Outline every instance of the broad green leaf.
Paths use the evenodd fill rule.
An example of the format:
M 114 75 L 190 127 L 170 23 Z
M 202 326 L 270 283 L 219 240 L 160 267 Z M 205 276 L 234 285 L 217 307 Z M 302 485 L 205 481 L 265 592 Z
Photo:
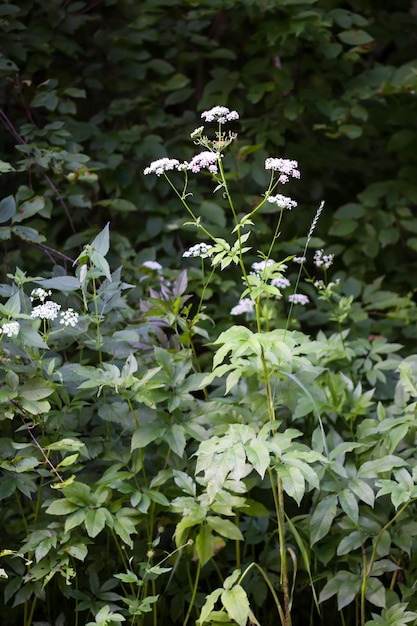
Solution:
M 348 489 L 344 489 L 338 494 L 339 502 L 340 506 L 352 521 L 357 524 L 358 520 L 359 512 L 358 504 L 355 496 L 353 492 Z
M 59 499 L 54 501 L 50 504 L 46 510 L 46 513 L 53 515 L 67 515 L 77 510 L 78 506 L 72 502 L 66 499 Z
M 174 424 L 168 427 L 164 433 L 163 438 L 168 444 L 171 450 L 180 457 L 183 456 L 186 443 L 184 428 L 180 425 Z
M 12 223 L 18 223 L 36 214 L 40 211 L 45 207 L 45 198 L 42 196 L 35 196 L 24 202 L 19 206 L 17 212 L 13 215 Z
M 264 442 L 259 439 L 252 439 L 249 443 L 245 445 L 245 449 L 248 460 L 253 466 L 255 470 L 259 475 L 263 478 L 268 467 L 270 462 L 270 458 L 269 451 L 267 447 Z
M 46 240 L 45 236 L 41 235 L 38 231 L 33 228 L 24 226 L 13 226 L 11 229 L 12 233 L 13 233 L 23 240 L 32 243 L 42 243 Z
M 133 433 L 131 445 L 131 451 L 138 449 L 144 448 L 152 442 L 164 435 L 166 428 L 164 425 L 154 422 L 145 424 L 138 429 Z
M 10 195 L 0 200 L 0 223 L 4 223 L 8 221 L 15 213 L 16 209 L 16 204 L 14 196 Z M 3 162 L 0 162 L 0 166 Z
M 241 626 L 246 626 L 249 615 L 249 603 L 246 592 L 241 585 L 236 585 L 230 589 L 225 589 L 221 595 L 221 600 L 229 616 Z
M 320 500 L 313 513 L 310 521 L 311 543 L 312 545 L 328 534 L 329 531 L 337 512 L 337 495 L 329 495 Z
M 358 471 L 358 477 L 363 478 L 375 478 L 378 474 L 387 472 L 391 473 L 393 468 L 408 465 L 408 463 L 403 459 L 397 456 L 391 455 L 385 455 L 380 458 L 373 461 L 368 461 L 362 464 Z
M 284 491 L 297 502 L 298 506 L 300 504 L 305 492 L 305 480 L 303 475 L 298 468 L 280 464 L 277 468 L 278 475 L 281 478 Z
M 30 378 L 19 390 L 20 396 L 25 399 L 36 402 L 41 399 L 45 398 L 51 395 L 54 391 L 54 385 L 46 380 L 39 378 Z
M 90 509 L 86 514 L 84 523 L 89 537 L 93 538 L 97 536 L 103 529 L 106 523 L 106 514 L 105 510 L 101 507 L 97 509 Z
M 222 536 L 234 540 L 243 540 L 242 534 L 239 528 L 234 524 L 230 521 L 216 516 L 209 516 L 206 518 L 209 526 L 216 532 Z
M 201 527 L 196 539 L 196 551 L 202 567 L 211 559 L 214 553 L 214 549 L 215 545 L 214 537 L 210 528 L 207 524 L 203 524 Z
M 366 32 L 362 30 L 358 29 L 359 30 L 346 30 L 341 32 L 338 36 L 340 40 L 344 43 L 355 46 L 359 46 L 363 45 L 368 44 L 374 41 L 374 38 Z
M 78 279 L 72 276 L 63 276 L 59 276 L 47 279 L 33 281 L 45 289 L 55 289 L 62 292 L 67 292 L 76 290 L 80 288 L 80 283 Z
M 375 496 L 373 489 L 363 480 L 356 478 L 349 481 L 349 488 L 359 499 L 367 504 L 372 507 L 374 506 Z
M 90 244 L 92 249 L 98 253 L 103 257 L 108 253 L 110 247 L 109 230 L 109 222 L 103 229 L 95 238 Z

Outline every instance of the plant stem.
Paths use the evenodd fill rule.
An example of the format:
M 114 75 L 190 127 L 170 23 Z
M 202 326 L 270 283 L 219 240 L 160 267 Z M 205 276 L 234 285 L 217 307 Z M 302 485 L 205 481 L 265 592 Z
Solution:
M 190 602 L 187 613 L 185 619 L 182 626 L 186 626 L 188 622 L 191 615 L 192 609 L 193 609 L 197 591 L 200 576 L 201 568 L 201 564 L 199 559 L 197 562 L 197 570 L 192 591 L 192 594 Z

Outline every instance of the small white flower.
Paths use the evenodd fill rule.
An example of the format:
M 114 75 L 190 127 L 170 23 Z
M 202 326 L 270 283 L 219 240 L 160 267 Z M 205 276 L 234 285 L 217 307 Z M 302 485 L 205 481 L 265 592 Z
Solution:
M 302 294 L 293 294 L 287 297 L 290 303 L 296 304 L 305 305 L 309 303 L 309 299 L 306 295 Z
M 315 280 L 313 284 L 315 285 L 313 286 L 319 290 L 321 290 L 325 289 L 325 285 L 323 281 L 324 280 Z
M 275 196 L 269 196 L 267 200 L 271 203 L 276 203 L 279 208 L 291 210 L 293 208 L 297 207 L 297 202 L 286 196 L 280 195 L 282 194 L 278 194 Z
M 158 271 L 162 270 L 162 265 L 155 261 L 144 261 L 146 262 L 142 263 L 142 266 L 152 270 Z
M 80 315 L 71 308 L 70 308 L 65 311 L 60 312 L 60 322 L 58 322 L 66 327 L 69 326 L 75 327 L 78 322 L 79 316 Z
M 191 132 L 190 137 L 193 139 L 201 136 L 203 129 L 204 131 L 204 126 L 201 126 L 195 129 L 195 130 Z
M 44 304 L 36 306 L 31 313 L 31 318 L 36 318 L 52 320 L 56 319 L 62 306 L 52 301 L 46 301 Z
M 294 256 L 292 260 L 296 263 L 297 263 L 301 264 L 306 262 L 306 257 L 304 256 Z
M 195 173 L 199 173 L 202 169 L 206 168 L 213 174 L 218 174 L 218 159 L 221 158 L 221 154 L 216 152 L 204 151 L 194 156 L 190 162 L 186 164 L 187 169 Z
M 287 182 L 289 176 L 296 178 L 300 178 L 300 173 L 298 169 L 298 162 L 294 160 L 291 160 L 279 158 L 274 158 L 268 157 L 265 162 L 265 170 L 271 170 L 280 172 L 281 176 L 284 175 L 284 177 L 279 179 L 282 183 Z
M 230 111 L 227 107 L 221 106 L 216 106 L 211 109 L 202 113 L 201 116 L 206 122 L 218 121 L 220 124 L 225 123 L 229 121 L 238 120 L 240 115 L 235 111 Z
M 239 304 L 232 308 L 231 313 L 231 315 L 238 315 L 246 313 L 251 313 L 254 311 L 255 305 L 253 301 L 249 298 L 242 298 L 244 299 L 240 300 Z
M 202 242 L 194 245 L 184 252 L 182 256 L 185 257 L 199 257 L 203 259 L 211 256 L 211 252 L 212 246 L 206 243 Z
M 267 267 L 274 264 L 274 261 L 271 259 L 270 259 L 258 262 L 254 262 L 251 266 L 255 273 L 262 273 L 266 267 Z
M 20 329 L 20 325 L 18 321 L 14 321 L 6 323 L 0 328 L 0 332 L 9 337 L 16 337 L 18 334 Z
M 45 290 L 42 288 L 37 288 L 32 290 L 30 297 L 30 299 L 32 302 L 36 299 L 38 299 L 43 303 L 48 296 L 52 295 L 52 294 L 51 290 Z
M 324 269 L 329 269 L 332 264 L 334 259 L 334 255 L 332 254 L 325 255 L 323 249 L 319 250 L 317 250 L 314 255 L 313 260 L 316 267 L 321 267 Z
M 166 171 L 177 169 L 180 163 L 177 159 L 171 159 L 165 157 L 152 162 L 144 171 L 145 175 L 154 173 L 158 176 L 162 175 Z
M 291 283 L 290 282 L 287 278 L 283 277 L 279 277 L 272 279 L 271 284 L 271 285 L 278 288 L 285 288 L 290 287 Z

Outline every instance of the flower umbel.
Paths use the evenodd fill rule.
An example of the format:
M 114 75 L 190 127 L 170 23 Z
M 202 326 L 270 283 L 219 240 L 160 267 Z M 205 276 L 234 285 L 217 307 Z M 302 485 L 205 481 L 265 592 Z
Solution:
M 202 169 L 206 168 L 213 174 L 218 174 L 218 159 L 221 158 L 221 154 L 216 152 L 204 151 L 194 156 L 190 162 L 186 164 L 186 168 L 194 173 L 199 173 Z
M 78 322 L 79 316 L 80 315 L 71 308 L 70 308 L 65 311 L 60 312 L 60 322 L 58 322 L 66 327 L 69 326 L 75 327 Z
M 238 315 L 246 313 L 250 313 L 254 312 L 255 307 L 255 303 L 249 298 L 242 298 L 244 299 L 240 300 L 239 304 L 232 308 L 231 313 L 231 315 Z
M 37 288 L 32 290 L 30 297 L 31 302 L 32 302 L 36 299 L 40 300 L 43 303 L 46 299 L 48 296 L 52 295 L 52 291 L 50 290 L 45 290 L 42 288 Z
M 16 337 L 18 334 L 20 329 L 20 325 L 18 321 L 13 321 L 11 322 L 6 323 L 0 328 L 0 332 L 7 336 L 8 337 Z
M 239 119 L 239 115 L 235 110 L 230 111 L 227 107 L 221 106 L 216 106 L 211 109 L 202 113 L 201 116 L 206 122 L 218 121 L 221 124 L 231 121 Z
M 293 208 L 297 207 L 297 202 L 286 196 L 280 194 L 276 194 L 278 195 L 268 197 L 267 200 L 270 203 L 276 203 L 279 208 L 291 210 Z
M 329 269 L 332 264 L 334 259 L 334 255 L 332 254 L 325 255 L 323 249 L 319 250 L 317 250 L 314 255 L 313 260 L 316 267 L 321 267 L 324 269 Z
M 36 318 L 52 320 L 56 319 L 62 306 L 52 301 L 47 301 L 43 304 L 35 307 L 34 308 L 31 313 L 31 318 Z
M 294 178 L 300 179 L 300 172 L 298 169 L 298 162 L 295 160 L 291 160 L 279 158 L 274 158 L 270 157 L 265 160 L 265 169 L 280 172 L 282 176 L 280 178 L 280 182 L 284 183 L 288 182 L 288 177 L 292 176 Z
M 290 287 L 291 283 L 290 283 L 289 279 L 288 279 L 284 277 L 278 277 L 273 279 L 272 278 L 271 285 L 278 288 L 285 288 Z
M 305 305 L 309 303 L 309 297 L 303 294 L 293 294 L 289 296 L 288 297 L 288 301 L 294 304 L 296 304 Z
M 184 252 L 182 256 L 185 257 L 199 257 L 203 259 L 211 256 L 211 252 L 212 246 L 206 243 L 202 242 L 194 245 Z
M 142 263 L 142 266 L 152 270 L 158 271 L 158 272 L 163 269 L 162 266 L 162 265 L 155 261 L 150 261 L 152 260 L 148 261 L 144 261 L 146 262 Z
M 180 163 L 177 159 L 171 159 L 165 157 L 152 162 L 144 171 L 145 175 L 154 173 L 158 176 L 160 176 L 166 171 L 177 169 Z

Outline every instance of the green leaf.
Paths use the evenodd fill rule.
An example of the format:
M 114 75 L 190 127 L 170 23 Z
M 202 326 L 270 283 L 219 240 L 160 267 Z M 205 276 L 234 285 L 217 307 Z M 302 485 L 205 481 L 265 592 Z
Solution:
M 45 242 L 46 238 L 33 228 L 20 226 L 13 226 L 11 231 L 21 239 L 28 242 L 33 243 L 40 243 Z
M 230 521 L 216 516 L 209 516 L 206 518 L 209 526 L 216 532 L 222 536 L 234 540 L 243 540 L 243 536 L 239 528 L 234 524 Z
M 197 622 L 200 626 L 203 626 L 207 621 L 223 591 L 222 589 L 216 589 L 206 597 L 206 601 L 201 609 L 200 616 Z
M 164 433 L 163 438 L 168 444 L 171 450 L 180 457 L 183 456 L 186 443 L 184 428 L 180 425 L 174 424 L 168 427 Z
M 78 279 L 72 276 L 68 276 L 64 275 L 64 276 L 55 277 L 47 279 L 42 280 L 38 280 L 32 281 L 36 284 L 39 285 L 45 289 L 55 289 L 62 292 L 67 292 L 76 290 L 80 288 L 80 283 Z
M 11 194 L 0 201 L 0 223 L 6 222 L 15 214 L 16 210 L 16 203 L 14 198 Z
M 249 443 L 245 445 L 245 450 L 248 460 L 253 466 L 255 470 L 259 475 L 263 478 L 268 467 L 270 462 L 270 458 L 269 451 L 265 443 L 259 439 L 252 439 Z
M 152 442 L 164 435 L 167 428 L 163 425 L 154 422 L 147 424 L 145 424 L 138 429 L 133 433 L 131 445 L 131 451 L 144 448 Z
M 241 626 L 246 626 L 249 615 L 249 601 L 246 592 L 241 585 L 236 585 L 230 589 L 225 589 L 221 595 L 221 600 L 230 618 L 231 618 Z
M 47 397 L 51 395 L 54 391 L 54 385 L 46 380 L 39 378 L 31 378 L 19 389 L 21 397 L 31 401 L 36 401 Z
M 46 510 L 46 513 L 53 515 L 59 515 L 57 516 L 66 515 L 72 513 L 78 509 L 78 506 L 72 502 L 66 499 L 59 499 L 51 503 Z
M 300 504 L 305 492 L 305 480 L 301 471 L 297 468 L 280 464 L 277 469 L 278 474 L 281 478 L 284 491 L 297 502 L 299 506 Z
M 100 233 L 99 233 L 91 243 L 91 248 L 97 252 L 104 257 L 108 252 L 110 247 L 109 230 L 109 221 Z
M 327 496 L 320 501 L 315 509 L 310 521 L 311 545 L 312 545 L 328 534 L 329 531 L 337 512 L 337 496 L 332 494 Z
M 84 523 L 89 537 L 94 538 L 102 531 L 105 526 L 106 522 L 106 510 L 101 507 L 97 509 L 90 509 L 86 514 Z
M 45 198 L 42 196 L 35 196 L 28 200 L 27 200 L 20 205 L 17 211 L 14 215 L 12 222 L 17 223 L 22 221 L 36 214 L 40 211 L 45 207 Z
M 355 46 L 359 46 L 363 45 L 368 44 L 374 41 L 374 38 L 366 32 L 362 30 L 358 29 L 359 30 L 346 30 L 341 32 L 338 36 L 340 40 L 344 43 Z
M 201 527 L 196 539 L 196 551 L 202 567 L 211 559 L 214 553 L 215 541 L 214 537 L 210 528 L 207 524 L 203 524 Z
M 355 496 L 350 489 L 343 489 L 338 495 L 340 505 L 344 511 L 353 522 L 357 525 L 359 514 L 359 510 L 357 501 Z

